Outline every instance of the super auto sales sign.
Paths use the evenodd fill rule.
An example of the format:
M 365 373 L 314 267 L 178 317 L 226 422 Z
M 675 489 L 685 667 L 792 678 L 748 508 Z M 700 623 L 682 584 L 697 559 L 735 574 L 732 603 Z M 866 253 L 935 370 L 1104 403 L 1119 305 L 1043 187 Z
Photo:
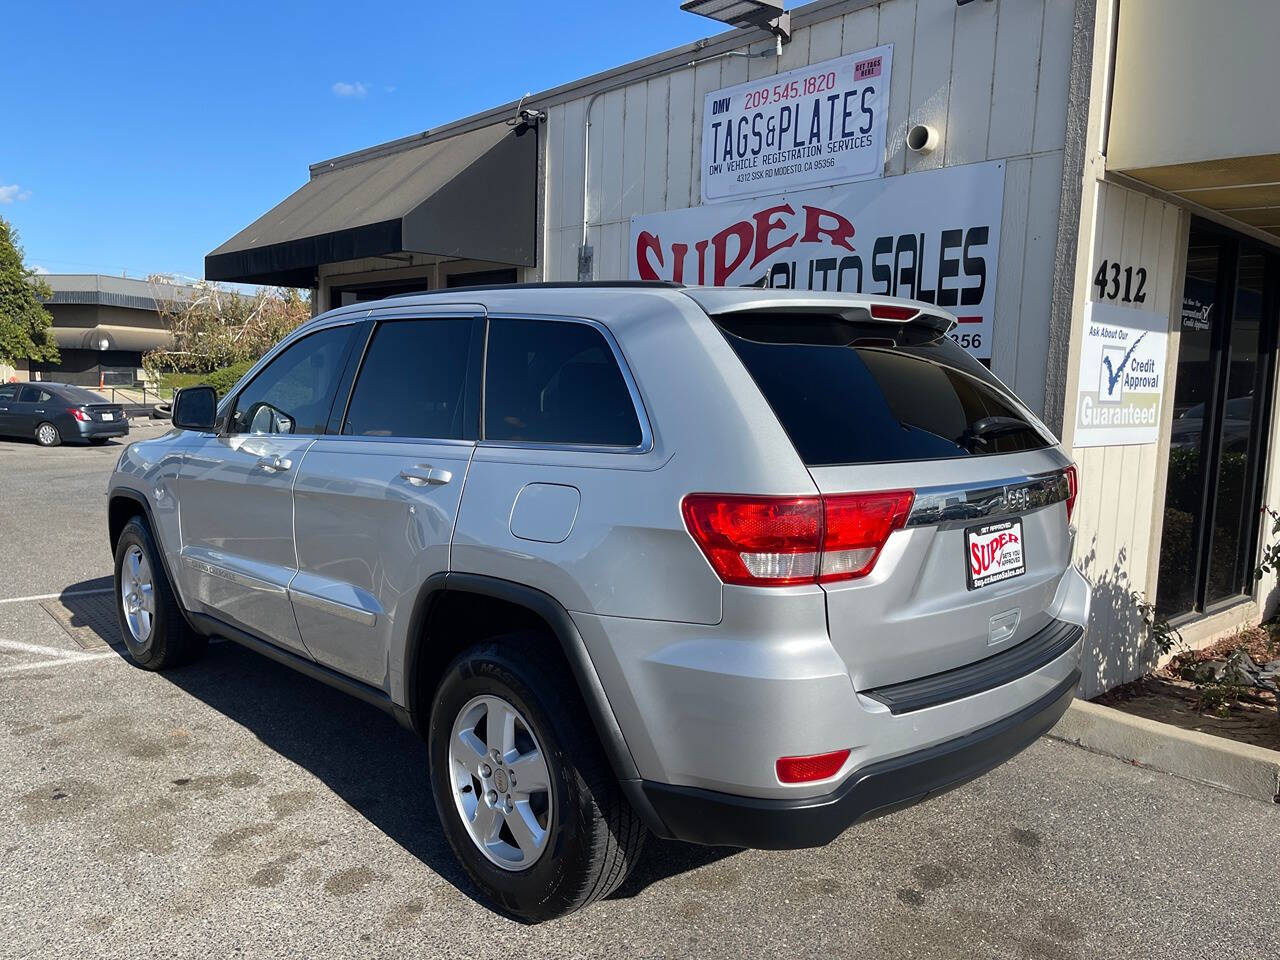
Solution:
M 883 173 L 892 44 L 708 93 L 704 102 L 701 181 L 703 203 L 878 177 Z
M 959 318 L 952 338 L 978 358 L 990 358 L 1004 184 L 1004 162 L 995 161 L 637 216 L 631 221 L 630 278 L 723 286 L 756 286 L 900 296 L 937 304 Z

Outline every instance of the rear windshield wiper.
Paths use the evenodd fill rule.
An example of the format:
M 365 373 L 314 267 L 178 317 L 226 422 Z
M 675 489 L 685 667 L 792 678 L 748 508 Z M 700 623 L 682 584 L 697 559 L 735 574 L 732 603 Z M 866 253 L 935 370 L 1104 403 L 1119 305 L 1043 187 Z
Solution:
M 990 439 L 999 436 L 1033 430 L 1030 424 L 1020 419 L 1002 416 L 989 416 L 973 422 L 956 441 L 958 445 L 970 450 L 974 449 L 975 445 L 985 447 Z

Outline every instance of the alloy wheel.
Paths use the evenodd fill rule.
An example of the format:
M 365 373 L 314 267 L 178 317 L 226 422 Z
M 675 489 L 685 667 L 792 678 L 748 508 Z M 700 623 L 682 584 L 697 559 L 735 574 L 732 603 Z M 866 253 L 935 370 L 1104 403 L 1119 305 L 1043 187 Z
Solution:
M 40 425 L 37 431 L 37 439 L 42 445 L 49 446 L 53 445 L 56 441 L 58 437 L 56 428 L 52 424 L 45 423 Z
M 449 742 L 449 775 L 457 810 L 474 845 L 494 864 L 508 871 L 524 870 L 533 865 L 546 848 L 554 814 L 550 784 L 550 773 L 545 754 L 531 726 L 517 708 L 499 696 L 480 695 L 467 702 L 456 717 Z
M 151 635 L 155 613 L 155 594 L 152 573 L 149 563 L 140 546 L 133 544 L 128 548 L 122 564 L 120 580 L 121 600 L 126 623 L 134 641 L 140 644 L 145 643 Z

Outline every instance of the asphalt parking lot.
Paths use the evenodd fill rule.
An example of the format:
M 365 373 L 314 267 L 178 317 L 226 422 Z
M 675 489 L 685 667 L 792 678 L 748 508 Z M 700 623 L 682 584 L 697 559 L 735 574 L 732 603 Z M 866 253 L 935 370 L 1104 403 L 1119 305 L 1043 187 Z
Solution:
M 1049 958 L 1275 956 L 1280 810 L 1046 740 L 990 775 L 938 800 L 856 828 L 825 849 L 784 853 L 711 849 L 652 842 L 639 869 L 613 898 L 566 919 L 531 928 L 498 917 L 473 900 L 434 819 L 421 744 L 378 711 L 229 643 L 214 644 L 204 661 L 161 676 L 129 666 L 98 619 L 110 602 L 104 489 L 120 447 L 50 449 L 0 439 L 0 957 L 252 956 L 689 957 L 821 956 Z

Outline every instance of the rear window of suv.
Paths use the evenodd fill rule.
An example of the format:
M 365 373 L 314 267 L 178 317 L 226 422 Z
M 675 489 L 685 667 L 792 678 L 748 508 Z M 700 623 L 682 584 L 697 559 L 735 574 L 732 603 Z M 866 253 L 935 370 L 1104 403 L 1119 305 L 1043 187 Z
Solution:
M 1009 453 L 1046 447 L 1049 442 L 986 368 L 946 336 L 897 335 L 895 326 L 868 320 L 862 323 L 827 314 L 770 314 L 721 315 L 713 318 L 769 403 L 805 464 L 816 466 L 944 459 Z

